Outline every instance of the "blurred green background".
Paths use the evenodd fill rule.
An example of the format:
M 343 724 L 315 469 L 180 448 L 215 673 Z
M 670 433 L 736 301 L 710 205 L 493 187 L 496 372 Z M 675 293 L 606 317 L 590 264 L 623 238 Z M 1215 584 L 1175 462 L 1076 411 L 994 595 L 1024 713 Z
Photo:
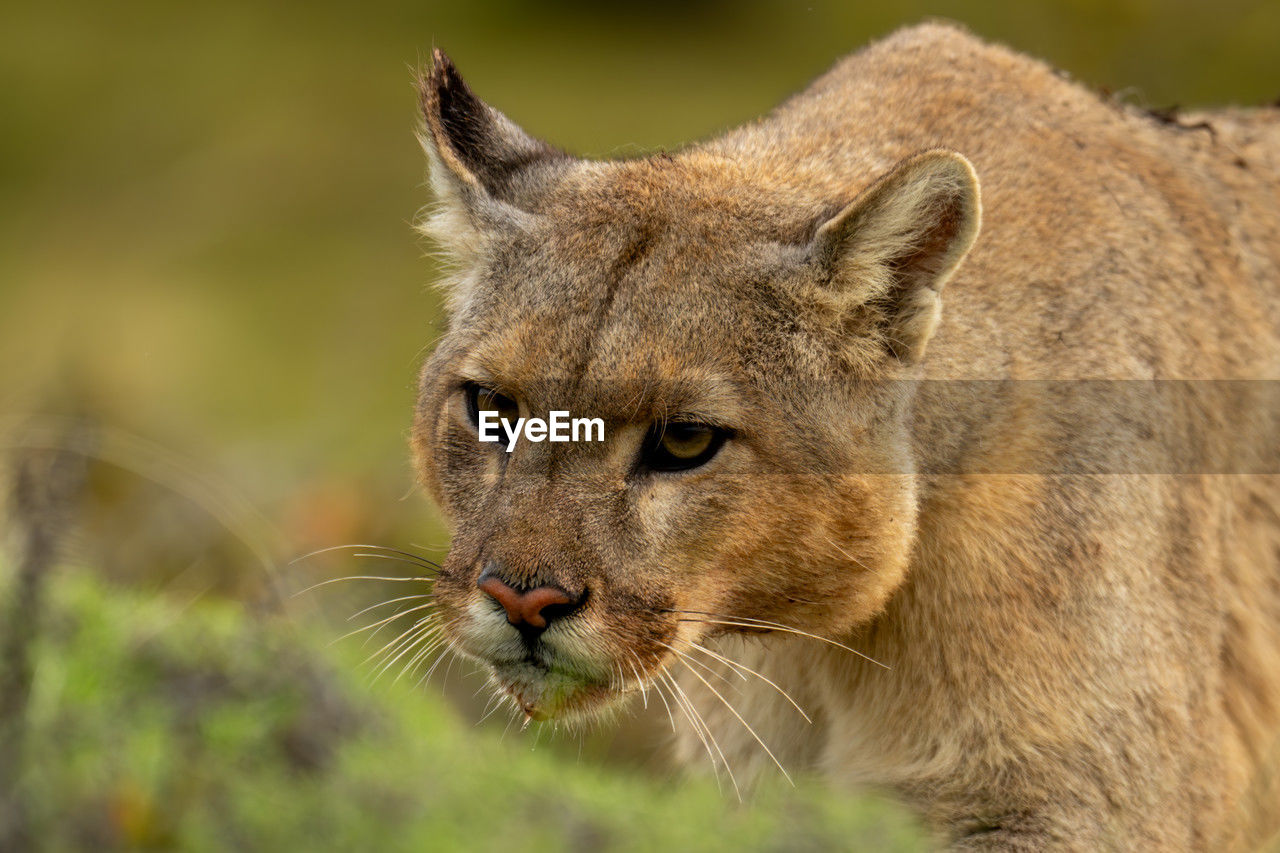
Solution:
M 585 737 L 502 733 L 505 718 L 476 729 L 482 680 L 451 673 L 424 686 L 376 684 L 351 642 L 327 649 L 351 612 L 388 594 L 378 583 L 337 585 L 292 597 L 311 583 L 372 568 L 347 554 L 289 561 L 317 548 L 367 541 L 442 556 L 448 535 L 412 480 L 405 443 L 417 366 L 444 324 L 429 284 L 436 271 L 410 226 L 426 195 L 411 74 L 433 45 L 447 49 L 478 93 L 532 132 L 580 154 L 609 156 L 675 146 L 757 116 L 865 41 L 929 16 L 945 16 L 1060 66 L 1089 85 L 1153 108 L 1273 101 L 1280 93 L 1280 5 L 1272 0 L 1077 0 L 1008 4 L 965 2 L 555 2 L 175 3 L 53 1 L 8 3 L 0 33 L 0 437 L 3 471 L 47 463 L 51 447 L 89 458 L 50 522 L 10 504 L 0 576 L 0 641 L 22 661 L 0 685 L 0 747 L 18 750 L 0 773 L 0 816 L 48 849 L 157 847 L 267 849 L 494 849 L 526 837 L 549 849 L 673 847 L 791 849 L 914 846 L 909 827 L 892 807 L 811 790 L 768 792 L 744 808 L 705 781 L 683 781 L 651 752 L 666 721 L 649 715 Z M 33 523 L 61 542 L 57 563 L 22 573 Z M 666 834 L 646 839 L 638 826 L 660 824 Z

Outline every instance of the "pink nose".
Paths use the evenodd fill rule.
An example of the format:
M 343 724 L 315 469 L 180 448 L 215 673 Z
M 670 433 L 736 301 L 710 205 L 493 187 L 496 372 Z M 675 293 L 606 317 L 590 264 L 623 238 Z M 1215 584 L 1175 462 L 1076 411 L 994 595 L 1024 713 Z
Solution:
M 539 632 L 547 628 L 551 621 L 573 612 L 581 602 L 560 588 L 553 586 L 542 586 L 526 591 L 518 591 L 487 570 L 478 581 L 477 586 L 502 606 L 506 613 L 509 623 L 523 631 Z

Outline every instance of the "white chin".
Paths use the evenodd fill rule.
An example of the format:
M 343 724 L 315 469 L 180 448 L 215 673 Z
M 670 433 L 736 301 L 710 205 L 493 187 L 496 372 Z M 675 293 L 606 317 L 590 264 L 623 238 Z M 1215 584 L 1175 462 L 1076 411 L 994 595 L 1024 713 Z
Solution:
M 540 720 L 551 719 L 568 720 L 581 719 L 596 716 L 621 695 L 610 685 L 572 676 L 560 671 L 549 669 L 526 662 L 521 663 L 492 665 L 494 680 L 516 703 L 529 718 Z

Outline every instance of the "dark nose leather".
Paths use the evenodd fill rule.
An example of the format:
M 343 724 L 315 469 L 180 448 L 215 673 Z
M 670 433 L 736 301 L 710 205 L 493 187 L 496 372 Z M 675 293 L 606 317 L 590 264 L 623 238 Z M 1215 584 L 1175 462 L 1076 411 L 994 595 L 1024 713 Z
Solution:
M 559 587 L 546 585 L 527 590 L 518 590 L 502 580 L 492 569 L 487 569 L 478 580 L 477 586 L 502 606 L 510 623 L 525 633 L 537 634 L 546 629 L 552 621 L 567 616 L 579 608 L 583 598 L 573 596 Z

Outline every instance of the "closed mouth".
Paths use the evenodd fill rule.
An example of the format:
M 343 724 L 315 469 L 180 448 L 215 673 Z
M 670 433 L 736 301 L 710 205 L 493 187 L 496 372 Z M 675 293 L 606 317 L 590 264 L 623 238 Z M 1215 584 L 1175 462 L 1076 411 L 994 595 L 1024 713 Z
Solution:
M 525 658 L 512 661 L 490 662 L 495 681 L 516 703 L 527 718 L 535 720 L 584 716 L 620 695 L 614 684 L 586 676 L 580 671 L 569 670 L 543 660 L 531 651 Z

